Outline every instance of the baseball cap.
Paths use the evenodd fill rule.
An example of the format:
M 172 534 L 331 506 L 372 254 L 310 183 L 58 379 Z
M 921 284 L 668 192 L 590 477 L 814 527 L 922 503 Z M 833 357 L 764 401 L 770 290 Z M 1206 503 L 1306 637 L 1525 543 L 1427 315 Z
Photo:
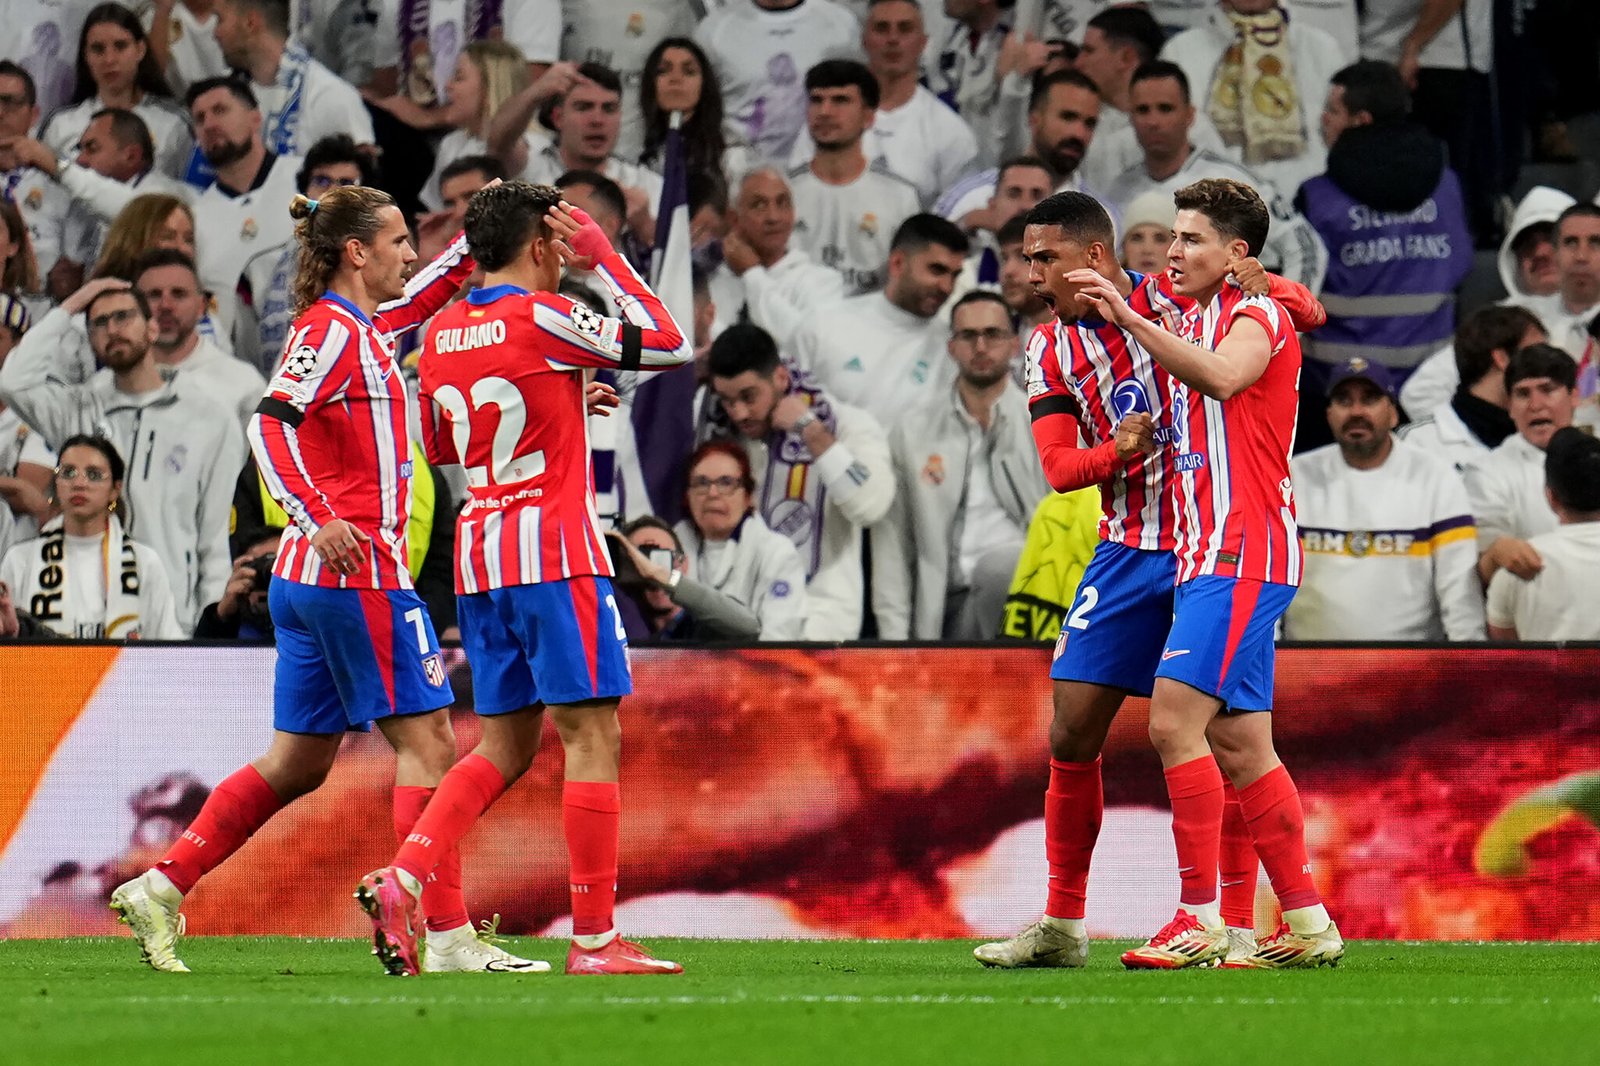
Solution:
M 1392 373 L 1383 366 L 1361 357 L 1354 357 L 1333 369 L 1326 388 L 1326 395 L 1330 398 L 1340 385 L 1352 379 L 1362 379 L 1368 381 L 1392 399 L 1397 399 L 1397 389 Z

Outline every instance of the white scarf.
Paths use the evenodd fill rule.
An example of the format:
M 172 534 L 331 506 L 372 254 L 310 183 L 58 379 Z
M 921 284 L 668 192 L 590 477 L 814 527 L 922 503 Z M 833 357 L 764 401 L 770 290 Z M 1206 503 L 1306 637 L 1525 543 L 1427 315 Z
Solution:
M 31 543 L 39 546 L 31 566 L 30 587 L 16 597 L 18 601 L 29 603 L 28 610 L 42 622 L 72 638 L 139 639 L 142 631 L 141 602 L 141 577 L 134 543 L 125 537 L 121 523 L 115 515 L 109 515 L 107 530 L 102 539 L 101 564 L 103 568 L 104 605 L 99 619 L 64 619 L 63 608 L 69 599 L 66 590 L 73 577 L 67 566 L 66 537 L 63 518 L 58 516 L 44 526 L 39 537 Z

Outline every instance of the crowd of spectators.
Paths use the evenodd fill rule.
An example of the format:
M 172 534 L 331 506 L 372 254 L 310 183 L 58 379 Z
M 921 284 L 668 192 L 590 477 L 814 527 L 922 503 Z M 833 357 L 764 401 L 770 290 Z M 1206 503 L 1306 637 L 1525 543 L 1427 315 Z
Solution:
M 285 351 L 298 255 L 287 202 L 358 182 L 386 189 L 409 215 L 423 262 L 447 246 L 474 191 L 496 178 L 559 185 L 642 270 L 650 271 L 669 156 L 682 152 L 692 222 L 694 383 L 649 396 L 624 374 L 618 412 L 591 418 L 597 495 L 633 640 L 1055 640 L 1096 535 L 1095 491 L 1057 496 L 1039 468 L 1021 384 L 1028 335 L 1052 315 L 1030 286 L 1022 216 L 1052 191 L 1083 189 L 1107 204 L 1128 270 L 1164 270 L 1176 189 L 1200 178 L 1233 177 L 1258 187 L 1274 215 L 1262 262 L 1319 293 L 1330 322 L 1308 339 L 1293 477 L 1307 562 L 1285 640 L 1600 639 L 1600 443 L 1594 439 L 1600 327 L 1600 6 L 1577 0 L 851 0 L 13 0 L 0 74 L 0 637 L 270 639 L 263 594 L 284 515 L 249 462 L 244 426 Z M 411 569 L 444 637 L 454 635 L 450 554 L 465 478 L 416 450 Z M 562 290 L 609 315 L 604 287 L 574 272 Z

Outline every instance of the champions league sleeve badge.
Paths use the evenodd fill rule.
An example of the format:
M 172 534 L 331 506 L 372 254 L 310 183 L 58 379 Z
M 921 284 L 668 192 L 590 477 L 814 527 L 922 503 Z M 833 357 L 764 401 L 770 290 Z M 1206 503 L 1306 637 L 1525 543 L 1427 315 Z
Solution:
M 579 332 L 598 337 L 603 327 L 604 319 L 592 309 L 580 303 L 574 303 L 571 309 L 569 317 L 574 328 Z

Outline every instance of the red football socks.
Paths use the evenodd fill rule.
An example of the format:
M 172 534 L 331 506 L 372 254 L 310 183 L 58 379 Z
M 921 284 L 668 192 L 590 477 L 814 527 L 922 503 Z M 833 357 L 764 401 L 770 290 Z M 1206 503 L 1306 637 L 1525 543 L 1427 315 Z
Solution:
M 1286 768 L 1281 764 L 1238 792 L 1241 811 L 1252 835 L 1255 847 L 1281 907 L 1285 912 L 1318 905 L 1321 901 L 1312 876 L 1305 840 L 1303 811 L 1297 790 Z
M 1242 814 L 1238 793 L 1230 782 L 1224 780 L 1224 802 L 1219 857 L 1221 914 L 1226 925 L 1233 928 L 1254 929 L 1254 906 L 1259 864 L 1251 834 Z
M 570 878 L 574 936 L 591 936 L 606 933 L 613 928 L 617 876 L 621 803 L 618 783 L 566 781 L 563 791 L 563 826 L 569 854 Z
M 429 918 L 429 928 L 455 928 L 467 922 L 467 907 L 461 897 L 461 853 L 456 846 L 506 788 L 506 779 L 484 755 L 471 754 L 453 766 L 427 802 L 427 808 L 404 836 L 393 864 L 422 882 L 422 908 Z M 399 788 L 395 790 L 395 829 L 402 829 Z
M 1045 799 L 1046 852 L 1049 874 L 1046 916 L 1065 919 L 1084 919 L 1086 891 L 1092 853 L 1102 822 L 1104 806 L 1101 757 L 1089 762 L 1050 761 L 1050 777 Z
M 458 846 L 450 846 L 437 856 L 437 863 L 431 873 L 418 878 L 423 884 L 421 903 L 428 929 L 436 930 L 454 929 L 469 923 L 470 918 L 467 911 L 461 886 L 461 866 Z M 419 786 L 396 786 L 393 790 L 392 806 L 394 826 L 397 838 L 403 847 L 437 790 Z
M 1223 778 L 1213 756 L 1209 754 L 1166 769 L 1165 774 L 1173 816 L 1173 830 L 1182 885 L 1180 903 L 1186 905 L 1203 905 L 1216 903 L 1223 799 Z
M 285 805 L 253 766 L 245 766 L 220 783 L 212 792 L 194 820 L 156 866 L 181 892 L 186 893 L 205 875 L 238 850 L 246 840 Z

